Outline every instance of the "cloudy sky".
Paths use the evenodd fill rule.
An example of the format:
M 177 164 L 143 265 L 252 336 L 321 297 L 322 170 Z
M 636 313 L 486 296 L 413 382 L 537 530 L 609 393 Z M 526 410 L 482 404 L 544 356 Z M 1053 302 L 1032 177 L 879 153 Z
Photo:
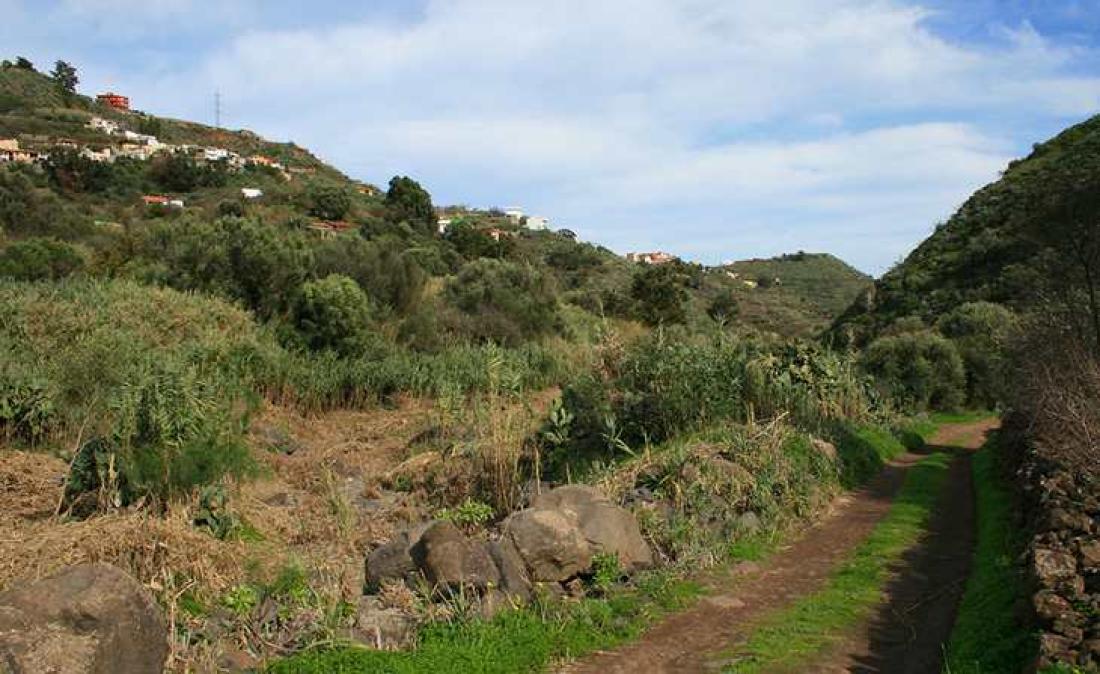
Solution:
M 618 251 L 662 249 L 707 263 L 802 250 L 831 252 L 878 275 L 908 252 L 975 189 L 996 178 L 1005 163 L 1066 126 L 1100 112 L 1100 0 L 407 0 L 280 2 L 257 0 L 0 0 L 0 45 L 46 69 L 59 57 L 78 65 L 85 94 L 111 88 L 131 96 L 136 107 L 158 114 L 212 123 L 214 90 L 222 91 L 223 124 L 304 145 L 352 176 L 381 184 L 397 172 L 421 179 L 439 204 L 518 205 Z

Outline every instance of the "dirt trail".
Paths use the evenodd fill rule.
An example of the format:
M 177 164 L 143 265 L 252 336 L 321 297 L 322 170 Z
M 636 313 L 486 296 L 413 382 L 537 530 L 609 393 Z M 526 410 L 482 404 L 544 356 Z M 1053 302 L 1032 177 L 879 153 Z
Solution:
M 720 656 L 746 639 L 746 628 L 753 620 L 822 588 L 831 572 L 865 538 L 888 510 L 909 469 L 921 456 L 908 453 L 892 463 L 865 488 L 841 499 L 831 514 L 757 568 L 752 565 L 704 580 L 710 593 L 692 608 L 664 619 L 639 640 L 616 650 L 601 652 L 563 666 L 559 671 L 571 674 L 592 673 L 710 672 L 722 669 Z M 817 671 L 906 672 L 938 672 L 939 647 L 952 625 L 959 594 L 968 569 L 974 524 L 968 451 L 979 446 L 994 421 L 946 425 L 930 440 L 932 448 L 948 448 L 960 454 L 952 469 L 946 500 L 930 524 L 933 531 L 918 553 L 907 559 L 881 613 L 858 634 L 819 663 Z M 933 621 L 935 629 L 924 630 L 925 620 Z M 928 665 L 928 653 L 934 654 L 936 664 Z

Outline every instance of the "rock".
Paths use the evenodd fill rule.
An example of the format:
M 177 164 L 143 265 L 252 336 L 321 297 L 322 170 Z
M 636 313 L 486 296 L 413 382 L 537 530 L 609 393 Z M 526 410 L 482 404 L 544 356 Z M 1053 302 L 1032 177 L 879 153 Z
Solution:
M 1039 548 L 1034 551 L 1033 563 L 1036 576 L 1046 587 L 1055 587 L 1060 583 L 1070 580 L 1076 575 L 1076 561 L 1074 557 L 1065 551 L 1043 548 Z
M 0 671 L 28 674 L 112 674 L 118 672 L 137 674 L 162 672 L 168 652 L 168 637 L 164 617 L 150 593 L 137 581 L 117 568 L 102 562 L 71 567 L 54 576 L 0 594 Z
M 1100 570 L 1100 540 L 1091 540 L 1093 541 L 1081 542 L 1079 549 L 1079 554 L 1082 566 L 1087 570 Z
M 385 608 L 376 597 L 362 597 L 357 607 L 354 628 L 345 631 L 341 636 L 348 640 L 368 648 L 382 650 L 393 650 L 411 647 L 415 642 L 418 624 L 415 617 L 397 608 Z
M 450 521 L 436 521 L 431 524 L 410 550 L 412 560 L 428 582 L 438 589 L 455 589 L 471 587 L 481 591 L 500 584 L 500 572 L 489 553 L 487 544 L 470 540 Z
M 1048 633 L 1042 633 L 1039 638 L 1039 661 L 1038 666 L 1040 670 L 1053 666 L 1057 663 L 1071 662 L 1076 659 L 1076 654 L 1072 649 L 1073 645 L 1071 641 L 1065 637 Z
M 755 534 L 761 529 L 761 522 L 759 517 L 754 511 L 746 511 L 737 517 L 735 523 L 735 530 L 745 534 Z
M 374 550 L 367 556 L 365 569 L 366 591 L 375 591 L 383 582 L 395 580 L 408 581 L 416 571 L 416 566 L 409 552 L 409 541 L 408 534 L 403 532 L 392 541 Z
M 582 507 L 597 503 L 603 503 L 610 504 L 610 500 L 599 490 L 587 485 L 571 484 L 558 487 L 549 491 L 544 492 L 534 497 L 531 504 L 532 508 L 570 511 L 576 513 Z
M 1073 609 L 1069 602 L 1050 590 L 1041 590 L 1034 595 L 1033 602 L 1036 614 L 1042 619 L 1048 623 L 1052 623 L 1066 615 L 1072 613 Z
M 222 653 L 218 659 L 219 666 L 222 671 L 235 672 L 242 672 L 255 671 L 261 662 L 248 652 L 234 645 L 229 645 Z
M 254 433 L 260 444 L 269 451 L 286 455 L 291 455 L 302 449 L 303 445 L 285 430 L 269 423 L 259 422 L 254 428 Z
M 581 506 L 577 515 L 580 530 L 594 553 L 615 554 L 618 558 L 620 566 L 624 571 L 630 572 L 651 567 L 654 561 L 651 549 L 642 535 L 636 519 L 629 511 L 606 502 L 594 502 Z
M 591 560 L 591 550 L 575 519 L 560 511 L 540 508 L 533 508 L 514 513 L 507 518 L 502 526 L 505 536 L 513 542 L 518 553 L 523 560 L 532 580 L 555 582 L 565 580 L 589 568 Z
M 480 598 L 478 605 L 478 613 L 480 617 L 486 620 L 490 620 L 501 611 L 515 608 L 523 602 L 497 589 L 491 589 Z
M 520 601 L 525 602 L 531 598 L 531 584 L 526 573 L 523 560 L 516 549 L 514 543 L 508 539 L 503 539 L 498 541 L 493 541 L 488 544 L 488 551 L 498 570 L 500 578 L 499 589 L 507 595 Z

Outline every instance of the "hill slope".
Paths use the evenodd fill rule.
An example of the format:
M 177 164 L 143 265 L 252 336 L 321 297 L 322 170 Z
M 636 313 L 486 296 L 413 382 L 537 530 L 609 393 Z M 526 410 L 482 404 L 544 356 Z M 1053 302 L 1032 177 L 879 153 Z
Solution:
M 965 302 L 988 301 L 1020 307 L 1054 291 L 1049 280 L 1072 268 L 1072 243 L 1053 229 L 1069 208 L 1082 216 L 1095 218 L 1096 211 L 1080 199 L 1100 192 L 1100 115 L 1067 129 L 1047 142 L 1036 144 L 1029 157 L 1010 163 L 999 180 L 974 193 L 952 217 L 876 283 L 871 291 L 847 310 L 834 327 L 833 334 L 863 341 L 899 318 L 916 315 L 927 322 Z

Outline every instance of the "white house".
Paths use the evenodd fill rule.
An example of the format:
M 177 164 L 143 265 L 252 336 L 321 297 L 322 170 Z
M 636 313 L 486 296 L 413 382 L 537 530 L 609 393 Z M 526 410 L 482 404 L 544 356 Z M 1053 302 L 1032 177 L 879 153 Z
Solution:
M 94 115 L 87 124 L 87 128 L 99 131 L 111 135 L 118 133 L 119 129 L 119 125 L 115 122 Z
M 183 199 L 171 199 L 167 201 L 167 205 L 172 208 L 182 209 L 185 205 Z
M 141 134 L 128 130 L 123 131 L 123 135 L 127 140 L 131 142 L 149 146 L 154 146 L 159 145 L 159 140 L 154 136 L 145 134 Z
M 203 156 L 206 161 L 217 161 L 229 159 L 229 152 L 227 149 L 219 148 L 203 148 Z
M 439 218 L 437 221 L 438 234 L 445 234 L 448 230 L 453 222 L 453 218 Z
M 263 190 L 256 188 L 249 188 L 241 188 L 241 193 L 244 198 L 249 199 L 255 199 L 259 198 L 263 196 Z
M 549 229 L 549 219 L 542 216 L 527 216 L 526 221 L 526 226 L 529 230 L 542 231 Z
M 518 224 L 524 216 L 525 214 L 522 208 L 513 206 L 504 208 L 504 213 L 507 218 L 513 222 Z

